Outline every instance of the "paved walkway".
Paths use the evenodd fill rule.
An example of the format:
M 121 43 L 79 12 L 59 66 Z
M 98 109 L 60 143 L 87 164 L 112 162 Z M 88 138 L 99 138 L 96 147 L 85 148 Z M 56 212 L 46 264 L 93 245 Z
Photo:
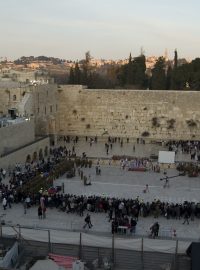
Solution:
M 200 177 L 194 178 L 190 178 L 187 176 L 179 176 L 170 180 L 169 179 L 170 187 L 168 188 L 163 188 L 164 181 L 159 180 L 164 176 L 163 172 L 159 173 L 151 172 L 134 172 L 125 170 L 121 170 L 119 166 L 101 166 L 101 176 L 95 174 L 95 164 L 91 169 L 87 168 L 83 168 L 84 175 L 91 176 L 92 186 L 84 186 L 82 181 L 77 174 L 75 178 L 68 179 L 64 176 L 54 182 L 57 185 L 65 184 L 65 193 L 81 195 L 93 195 L 113 197 L 124 198 L 136 198 L 138 195 L 141 200 L 148 201 L 153 201 L 155 198 L 165 202 L 171 202 L 180 203 L 187 201 L 200 202 Z M 174 169 L 167 169 L 167 176 L 173 176 L 178 175 L 178 171 Z M 144 193 L 143 191 L 147 183 L 149 186 L 149 193 Z
M 65 184 L 65 193 L 81 195 L 96 195 L 126 198 L 136 198 L 138 195 L 141 200 L 147 201 L 151 201 L 155 199 L 159 199 L 163 201 L 175 202 L 192 201 L 196 202 L 200 201 L 200 178 L 178 177 L 170 180 L 170 188 L 163 188 L 163 182 L 159 180 L 163 176 L 163 172 L 159 173 L 149 172 L 130 172 L 125 170 L 121 170 L 119 166 L 111 165 L 112 166 L 101 165 L 102 176 L 95 176 L 95 163 L 92 168 L 84 168 L 84 175 L 91 175 L 92 182 L 92 186 L 84 186 L 79 176 L 69 179 L 64 176 L 55 181 L 55 185 Z M 76 214 L 68 214 L 60 212 L 56 209 L 47 209 L 47 218 L 44 220 L 39 220 L 37 216 L 37 208 L 33 207 L 29 209 L 25 216 L 22 204 L 17 204 L 11 209 L 4 210 L 0 206 L 0 215 L 8 224 L 12 225 L 21 224 L 19 225 L 65 230 L 72 230 L 81 231 L 84 223 L 84 217 L 80 217 Z M 182 221 L 172 219 L 168 220 L 163 217 L 158 219 L 160 226 L 160 235 L 163 237 L 172 237 L 172 229 L 176 229 L 178 238 L 199 239 L 200 235 L 200 220 L 196 219 L 190 222 L 190 225 L 182 225 Z M 136 150 L 133 154 L 132 143 L 125 143 L 122 149 L 119 144 L 113 146 L 113 149 L 109 156 L 116 154 L 124 154 L 136 156 L 147 156 L 150 154 L 157 154 L 158 149 L 163 149 L 163 147 L 156 145 L 136 145 Z M 100 142 L 90 147 L 88 143 L 82 142 L 75 146 L 78 155 L 84 152 L 89 156 L 105 158 L 107 156 L 104 146 L 104 142 Z M 94 227 L 90 230 L 94 233 L 102 233 L 110 236 L 111 226 L 105 213 L 92 213 L 91 216 Z M 147 236 L 151 225 L 156 220 L 152 217 L 140 218 L 137 227 L 136 234 Z M 169 169 L 167 173 L 170 177 L 179 173 L 174 169 Z M 147 183 L 149 186 L 149 193 L 143 193 L 143 189 Z M 185 155 L 179 156 L 184 160 L 189 160 L 189 156 Z
M 72 146 L 74 145 L 77 156 L 81 156 L 83 152 L 87 152 L 86 153 L 88 157 L 106 158 L 110 158 L 114 155 L 126 155 L 134 157 L 149 157 L 153 154 L 158 155 L 159 150 L 168 150 L 167 148 L 161 145 L 155 144 L 137 144 L 136 140 L 132 139 L 128 144 L 124 138 L 124 140 L 123 147 L 121 147 L 119 142 L 113 143 L 112 145 L 112 149 L 109 149 L 109 152 L 107 156 L 105 145 L 105 141 L 106 143 L 108 141 L 104 138 L 102 139 L 96 143 L 92 143 L 92 146 L 90 146 L 89 139 L 86 143 L 85 138 L 80 138 L 79 142 L 75 145 L 72 141 L 69 143 L 64 143 L 63 141 L 59 142 L 59 145 L 65 145 L 68 149 L 72 150 Z M 176 161 L 191 161 L 190 155 L 186 154 L 178 153 L 176 156 Z M 133 146 L 135 146 L 135 151 L 133 151 Z

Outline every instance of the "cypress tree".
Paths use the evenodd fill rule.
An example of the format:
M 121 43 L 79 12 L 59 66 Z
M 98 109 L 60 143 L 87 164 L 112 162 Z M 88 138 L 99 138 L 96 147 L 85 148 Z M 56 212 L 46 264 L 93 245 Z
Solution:
M 178 65 L 178 56 L 177 49 L 175 49 L 174 54 L 174 69 L 176 69 Z
M 74 83 L 76 84 L 80 84 L 81 82 L 81 72 L 79 67 L 78 62 L 76 62 L 74 70 Z

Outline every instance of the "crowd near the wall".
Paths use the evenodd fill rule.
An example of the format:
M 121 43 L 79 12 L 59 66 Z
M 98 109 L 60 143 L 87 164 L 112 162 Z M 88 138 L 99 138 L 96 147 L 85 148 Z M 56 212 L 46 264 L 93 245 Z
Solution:
M 168 150 L 171 151 L 179 152 L 187 154 L 190 154 L 191 158 L 191 160 L 196 160 L 200 161 L 200 142 L 198 141 L 171 141 L 166 143 L 166 146 L 168 146 Z
M 117 233 L 120 227 L 128 227 L 132 233 L 136 233 L 137 223 L 140 218 L 146 218 L 152 215 L 156 220 L 161 216 L 167 219 L 175 219 L 180 220 L 183 224 L 191 222 L 200 217 L 200 203 L 189 202 L 185 202 L 181 204 L 165 202 L 159 200 L 155 200 L 151 202 L 144 202 L 139 197 L 130 199 L 118 198 L 114 198 L 103 196 L 79 196 L 71 194 L 62 194 L 60 187 L 47 190 L 39 190 L 35 193 L 29 192 L 22 192 L 20 188 L 35 177 L 38 173 L 46 177 L 54 168 L 55 164 L 59 163 L 63 159 L 71 159 L 76 156 L 75 146 L 79 139 L 77 136 L 73 140 L 74 144 L 70 150 L 66 145 L 51 149 L 49 157 L 40 161 L 23 164 L 16 164 L 15 168 L 6 172 L 6 169 L 0 169 L 0 199 L 3 209 L 5 210 L 14 206 L 14 204 L 23 204 L 24 214 L 26 214 L 29 208 L 37 205 L 38 219 L 45 218 L 51 208 L 56 208 L 60 211 L 71 213 L 82 216 L 86 215 L 84 228 L 88 225 L 88 229 L 92 227 L 91 216 L 87 213 L 104 213 L 111 225 L 111 233 Z M 195 149 L 195 155 L 199 152 L 200 146 L 198 142 L 171 142 L 166 145 L 172 150 L 176 147 L 177 149 L 181 148 L 183 152 L 192 153 Z M 85 185 L 92 184 L 90 179 L 84 179 L 83 169 L 74 163 L 74 174 L 78 174 L 83 181 Z M 158 236 L 159 226 L 157 221 L 151 227 L 151 236 Z M 110 148 L 112 143 L 119 141 L 121 145 L 121 139 L 116 138 L 114 139 L 109 137 L 105 146 L 106 150 Z M 96 173 L 101 175 L 101 167 L 97 160 L 96 169 Z M 133 163 L 138 163 L 142 162 L 146 164 L 147 160 L 134 159 Z M 97 138 L 91 139 L 86 138 L 86 143 L 89 139 L 89 143 L 97 143 Z M 68 136 L 63 138 L 65 143 L 71 142 Z M 83 152 L 81 160 L 87 159 L 87 155 Z M 4 183 L 4 178 L 9 178 L 9 184 Z M 149 193 L 148 184 L 144 190 Z

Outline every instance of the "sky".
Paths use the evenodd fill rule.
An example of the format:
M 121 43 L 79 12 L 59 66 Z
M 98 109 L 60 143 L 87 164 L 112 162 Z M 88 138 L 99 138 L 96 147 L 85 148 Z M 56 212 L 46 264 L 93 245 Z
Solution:
M 0 0 L 0 60 L 5 57 L 9 59 L 16 59 L 22 56 L 37 56 L 41 55 L 57 57 L 70 60 L 77 60 L 83 59 L 86 51 L 90 51 L 92 57 L 96 58 L 111 59 L 126 59 L 131 51 L 133 57 L 139 55 L 142 46 L 146 56 L 154 55 L 159 56 L 164 54 L 166 48 L 169 53 L 169 57 L 173 58 L 175 48 L 177 48 L 179 58 L 183 58 L 192 59 L 200 56 L 200 15 L 199 17 L 200 4 L 200 0 L 108 0 Z

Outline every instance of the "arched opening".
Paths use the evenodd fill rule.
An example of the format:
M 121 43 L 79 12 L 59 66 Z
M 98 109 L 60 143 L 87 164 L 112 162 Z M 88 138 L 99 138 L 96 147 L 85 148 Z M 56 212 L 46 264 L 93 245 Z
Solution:
M 35 161 L 37 160 L 37 152 L 34 152 L 33 155 L 32 160 Z
M 26 159 L 26 163 L 30 163 L 31 161 L 31 156 L 29 155 L 27 155 Z
M 42 160 L 43 158 L 43 150 L 41 148 L 39 151 L 39 160 Z

